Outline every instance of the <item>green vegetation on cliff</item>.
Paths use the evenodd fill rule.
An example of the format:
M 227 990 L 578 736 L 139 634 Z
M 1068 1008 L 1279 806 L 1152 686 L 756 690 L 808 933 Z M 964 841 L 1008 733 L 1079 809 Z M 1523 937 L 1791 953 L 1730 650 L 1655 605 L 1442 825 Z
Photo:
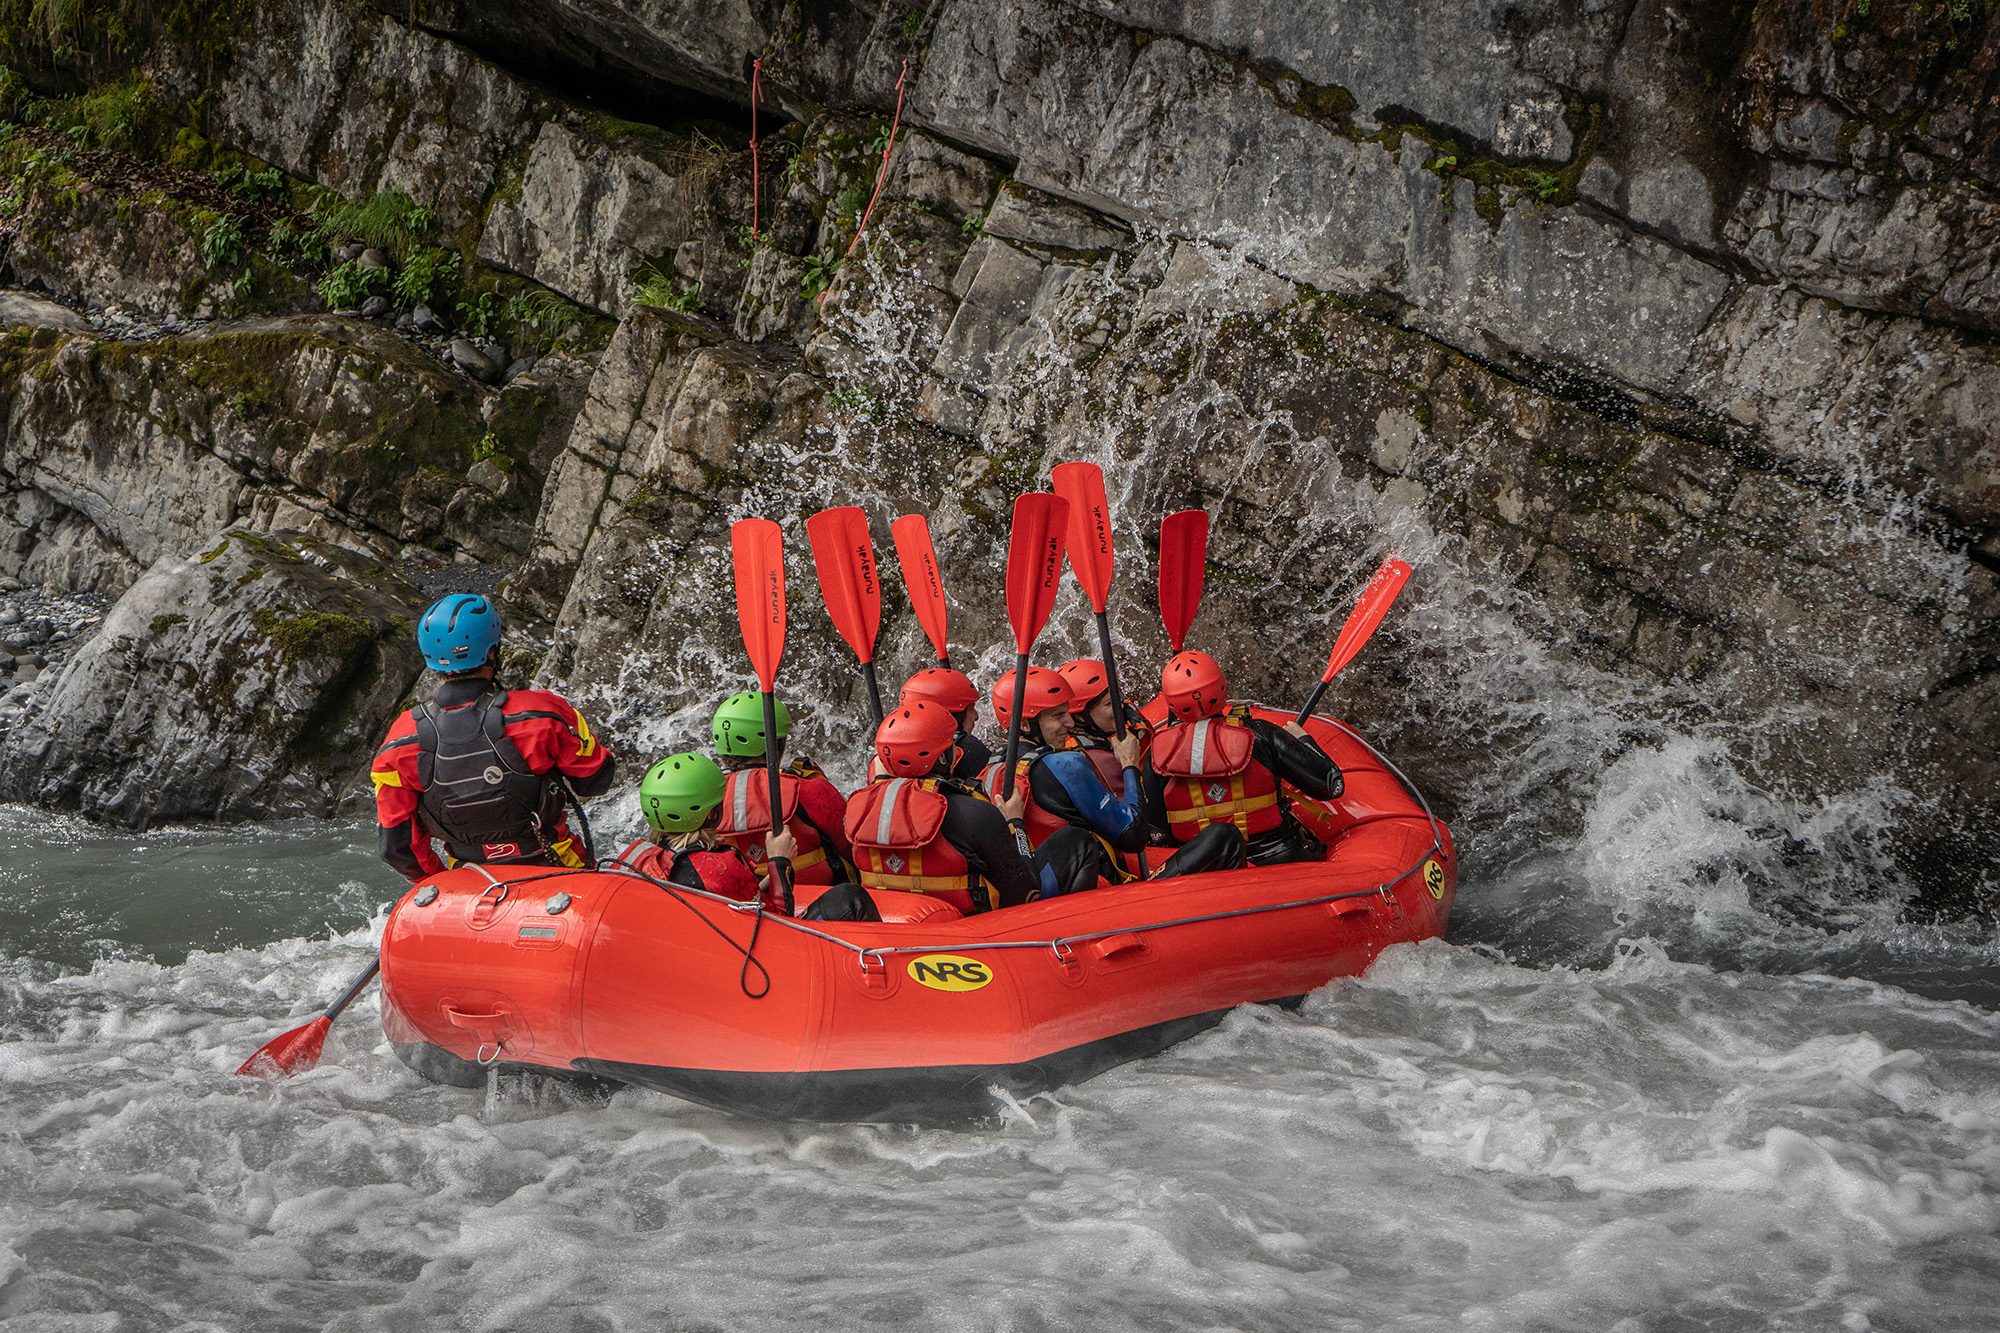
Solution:
M 277 647 L 287 665 L 314 658 L 345 662 L 357 652 L 373 643 L 376 636 L 374 627 L 367 621 L 342 613 L 313 610 L 287 615 L 266 607 L 254 613 L 253 622 Z

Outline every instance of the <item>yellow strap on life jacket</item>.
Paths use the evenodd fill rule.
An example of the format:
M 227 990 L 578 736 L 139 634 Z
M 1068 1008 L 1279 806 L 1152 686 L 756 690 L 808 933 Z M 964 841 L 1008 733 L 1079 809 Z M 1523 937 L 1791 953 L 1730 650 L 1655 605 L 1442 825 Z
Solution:
M 762 834 L 734 834 L 724 836 L 723 841 L 733 844 L 756 866 L 762 866 L 767 859 Z M 823 845 L 802 852 L 789 860 L 793 872 L 805 870 L 827 861 L 828 855 Z
M 868 887 L 873 887 L 919 893 L 954 892 L 967 890 L 970 879 L 969 874 L 934 874 L 925 872 L 921 849 L 898 849 L 888 852 L 875 848 L 865 848 L 861 853 L 864 862 L 863 875 Z M 906 862 L 906 870 L 897 873 L 886 868 L 886 860 L 889 855 L 903 856 Z
M 1194 833 L 1212 823 L 1232 822 L 1246 838 L 1250 836 L 1249 814 L 1278 804 L 1278 793 L 1274 791 L 1253 797 L 1246 797 L 1244 774 L 1239 772 L 1229 778 L 1229 798 L 1211 802 L 1198 799 L 1203 795 L 1202 778 L 1179 778 L 1189 794 L 1197 798 L 1186 808 L 1168 810 L 1169 826 L 1191 825 Z

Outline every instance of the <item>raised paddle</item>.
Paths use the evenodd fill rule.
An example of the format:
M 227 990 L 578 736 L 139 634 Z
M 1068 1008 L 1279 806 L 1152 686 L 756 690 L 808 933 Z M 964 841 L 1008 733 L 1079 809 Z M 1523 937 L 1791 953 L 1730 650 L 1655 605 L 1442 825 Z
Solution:
M 1376 629 L 1412 572 L 1410 564 L 1392 557 L 1385 560 L 1364 588 L 1333 646 L 1325 672 L 1295 719 L 1295 724 L 1302 725 L 1312 713 L 1335 676 L 1356 654 Z
M 765 723 L 767 795 L 772 835 L 783 829 L 775 693 L 775 679 L 784 648 L 786 621 L 782 533 L 776 522 L 758 518 L 745 518 L 732 525 L 731 536 L 734 581 L 739 619 L 746 650 L 759 682 Z M 788 914 L 792 905 L 792 886 L 781 877 L 782 895 Z
M 356 980 L 321 1014 L 306 1024 L 283 1033 L 264 1045 L 243 1063 L 236 1072 L 245 1077 L 281 1078 L 308 1071 L 316 1066 L 321 1056 L 325 1039 L 333 1022 L 374 979 L 380 970 L 379 954 Z
M 949 666 L 948 633 L 948 612 L 939 566 L 926 519 L 922 514 L 903 515 L 892 522 L 891 529 L 899 563 L 915 614 L 936 652 L 939 666 Z
M 1095 463 L 1070 461 L 1052 469 L 1053 490 L 1068 506 L 1067 555 L 1070 567 L 1093 609 L 1114 712 L 1116 734 L 1122 737 L 1127 729 L 1123 699 L 1113 659 L 1112 639 L 1108 619 L 1108 599 L 1114 564 L 1113 540 L 1102 471 Z
M 837 631 L 857 656 L 867 689 L 870 709 L 876 725 L 883 720 L 883 708 L 873 660 L 881 618 L 881 594 L 878 573 L 865 512 L 856 506 L 825 509 L 809 518 L 806 525 L 822 595 Z
M 1031 650 L 1052 609 L 1063 571 L 1067 503 L 1055 494 L 1035 492 L 1018 497 L 1014 507 L 1006 576 L 1006 600 L 1017 649 L 1014 693 L 1001 778 L 1001 800 L 1011 797 L 1020 736 L 1020 722 L 1026 699 L 1028 663 Z
M 1202 598 L 1209 519 L 1205 510 L 1195 509 L 1169 514 L 1161 524 L 1158 578 L 1159 602 L 1164 626 L 1174 652 L 1180 652 L 1188 631 L 1197 613 Z
M 1053 491 L 1068 504 L 1067 559 L 1093 610 L 1113 710 L 1115 735 L 1122 739 L 1127 733 L 1125 706 L 1116 671 L 1108 615 L 1108 599 L 1114 564 L 1113 538 L 1102 471 L 1097 464 L 1086 462 L 1068 462 L 1051 469 Z M 1140 879 L 1146 878 L 1144 854 L 1136 858 Z

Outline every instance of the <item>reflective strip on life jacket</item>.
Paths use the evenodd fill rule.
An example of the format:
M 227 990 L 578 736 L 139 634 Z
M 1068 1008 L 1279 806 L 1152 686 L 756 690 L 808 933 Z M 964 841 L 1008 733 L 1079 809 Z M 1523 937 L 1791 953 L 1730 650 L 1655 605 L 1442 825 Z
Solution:
M 1156 733 L 1152 747 L 1153 764 L 1162 779 L 1162 792 L 1169 831 L 1177 841 L 1185 842 L 1211 824 L 1231 822 L 1248 838 L 1281 827 L 1284 817 L 1275 776 L 1253 758 L 1255 737 L 1246 724 L 1228 716 L 1166 726 Z
M 856 855 L 858 875 L 864 886 L 937 896 L 967 911 L 987 910 L 998 905 L 996 892 L 973 874 L 963 854 L 942 833 L 949 800 L 930 779 L 893 778 L 872 783 L 850 798 L 846 827 Z
M 739 770 L 726 779 L 722 816 L 716 828 L 717 839 L 737 849 L 761 876 L 767 855 L 763 840 L 769 832 L 770 816 L 766 793 L 766 772 L 762 768 Z M 800 777 L 782 771 L 778 777 L 783 822 L 798 844 L 798 853 L 789 860 L 794 884 L 829 885 L 834 882 L 833 869 L 818 829 L 800 812 Z

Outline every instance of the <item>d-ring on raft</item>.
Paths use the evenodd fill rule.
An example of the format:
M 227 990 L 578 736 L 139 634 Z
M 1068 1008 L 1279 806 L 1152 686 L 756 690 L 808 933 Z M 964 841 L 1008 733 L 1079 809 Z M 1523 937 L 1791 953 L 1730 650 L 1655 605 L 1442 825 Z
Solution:
M 1346 774 L 1343 796 L 1322 806 L 1294 793 L 1293 807 L 1329 844 L 1328 859 L 1108 887 L 965 918 L 932 915 L 933 904 L 900 894 L 882 923 L 809 923 L 630 873 L 464 867 L 436 875 L 394 908 L 382 939 L 383 1025 L 399 1056 L 428 1078 L 470 1087 L 485 1083 L 483 1064 L 647 1086 L 744 1115 L 807 1120 L 932 1120 L 991 1114 L 995 1086 L 1020 1096 L 1083 1079 L 1191 1036 L 1243 1002 L 1294 1001 L 1335 977 L 1359 974 L 1388 945 L 1442 934 L 1456 890 L 1457 862 L 1449 832 L 1397 770 L 1343 724 L 1315 718 L 1306 725 Z

